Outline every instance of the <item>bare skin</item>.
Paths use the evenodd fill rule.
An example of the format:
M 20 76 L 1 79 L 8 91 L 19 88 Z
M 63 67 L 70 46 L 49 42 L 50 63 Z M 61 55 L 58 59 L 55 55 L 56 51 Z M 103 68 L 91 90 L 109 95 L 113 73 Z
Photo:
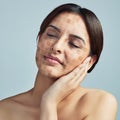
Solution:
M 89 56 L 90 48 L 89 37 L 84 23 L 81 17 L 75 14 L 69 13 L 62 13 L 53 20 L 43 34 L 43 35 L 39 36 L 38 46 L 36 54 L 36 62 L 38 67 L 38 71 L 34 87 L 27 92 L 5 99 L 0 102 L 0 120 L 115 120 L 117 108 L 117 103 L 115 97 L 105 91 L 93 89 L 89 89 L 81 87 L 80 84 L 83 80 L 87 74 L 88 69 L 93 65 L 96 59 L 96 56 Z M 59 60 L 54 59 L 57 57 Z M 80 36 L 77 38 L 74 36 Z

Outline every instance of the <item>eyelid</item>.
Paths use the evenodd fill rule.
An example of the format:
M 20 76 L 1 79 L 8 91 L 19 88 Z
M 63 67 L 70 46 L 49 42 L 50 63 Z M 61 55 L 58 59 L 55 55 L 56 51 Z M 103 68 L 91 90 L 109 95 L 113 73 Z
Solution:
M 58 31 L 50 27 L 49 26 L 46 30 L 46 34 L 47 34 L 51 35 L 49 34 L 56 36 L 60 37 L 59 36 L 59 35 Z
M 76 48 L 81 48 L 81 47 L 73 43 L 74 42 L 69 42 L 69 44 Z
M 46 31 L 49 32 L 59 33 L 57 30 L 51 27 L 48 27 Z
M 58 33 L 55 29 L 49 28 L 45 31 L 48 32 L 58 34 Z
M 84 46 L 84 43 L 82 41 L 75 38 L 70 38 L 69 41 L 76 46 L 78 46 L 80 48 Z
M 86 44 L 84 39 L 80 36 L 75 35 L 71 34 L 70 36 L 71 40 L 75 40 L 79 42 L 81 42 L 79 43 L 83 45 L 84 44 L 85 45 Z
M 47 35 L 50 36 L 57 36 L 51 33 L 47 32 Z

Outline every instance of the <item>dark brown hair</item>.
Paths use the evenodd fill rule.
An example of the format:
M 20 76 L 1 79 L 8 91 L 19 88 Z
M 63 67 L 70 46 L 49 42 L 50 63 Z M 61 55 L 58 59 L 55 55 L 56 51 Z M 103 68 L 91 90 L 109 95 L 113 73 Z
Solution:
M 47 17 L 45 18 L 40 27 L 40 32 L 39 30 L 38 37 L 42 34 L 53 19 L 61 13 L 66 12 L 74 13 L 82 17 L 85 23 L 87 30 L 90 40 L 90 45 L 91 49 L 90 54 L 91 56 L 95 55 L 97 56 L 97 60 L 96 61 L 93 65 L 88 71 L 88 73 L 92 71 L 93 67 L 94 68 L 98 61 L 102 50 L 103 48 L 103 33 L 101 24 L 98 18 L 97 17 L 92 11 L 85 8 L 81 8 L 79 5 L 71 3 L 67 3 L 69 4 L 64 4 L 60 6 L 59 6 L 53 10 L 53 11 L 49 13 Z

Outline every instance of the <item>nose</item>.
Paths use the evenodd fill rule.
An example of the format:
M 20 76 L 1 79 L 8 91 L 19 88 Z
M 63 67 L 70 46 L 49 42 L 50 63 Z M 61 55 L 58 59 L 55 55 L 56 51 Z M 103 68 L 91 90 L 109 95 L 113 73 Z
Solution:
M 64 37 L 59 38 L 57 41 L 56 40 L 52 47 L 52 52 L 55 54 L 59 54 L 63 53 L 63 52 L 65 48 L 65 44 L 66 38 Z

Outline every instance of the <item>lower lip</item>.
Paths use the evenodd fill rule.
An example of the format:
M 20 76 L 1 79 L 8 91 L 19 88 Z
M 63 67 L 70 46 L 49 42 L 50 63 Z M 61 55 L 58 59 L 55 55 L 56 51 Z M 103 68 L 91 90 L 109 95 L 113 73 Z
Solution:
M 59 62 L 50 58 L 46 57 L 44 57 L 46 61 L 50 63 L 51 64 L 55 65 L 56 64 L 61 64 Z

